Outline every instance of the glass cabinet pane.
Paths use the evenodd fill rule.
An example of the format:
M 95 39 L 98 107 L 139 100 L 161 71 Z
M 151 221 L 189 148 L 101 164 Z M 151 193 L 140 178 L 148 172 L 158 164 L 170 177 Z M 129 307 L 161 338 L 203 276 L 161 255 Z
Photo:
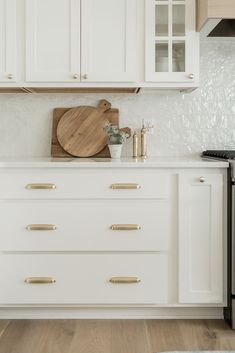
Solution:
M 173 5 L 172 16 L 172 22 L 173 20 L 172 26 L 172 30 L 173 36 L 185 36 L 185 5 Z
M 173 41 L 172 48 L 172 71 L 175 72 L 185 72 L 185 61 L 186 63 L 185 54 L 185 41 Z
M 155 45 L 155 71 L 158 72 L 168 72 L 169 70 L 168 43 L 169 42 L 156 42 Z
M 155 8 L 155 36 L 168 36 L 168 5 L 156 5 Z
M 155 68 L 155 72 L 170 73 L 176 73 L 185 72 L 186 60 L 186 3 L 182 0 L 160 0 L 162 1 L 155 0 Z

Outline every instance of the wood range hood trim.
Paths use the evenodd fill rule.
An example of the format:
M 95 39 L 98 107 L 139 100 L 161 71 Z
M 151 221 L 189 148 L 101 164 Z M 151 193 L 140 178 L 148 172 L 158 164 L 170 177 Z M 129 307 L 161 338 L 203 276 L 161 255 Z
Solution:
M 202 36 L 207 37 L 235 37 L 235 0 L 197 0 L 197 31 L 201 32 Z

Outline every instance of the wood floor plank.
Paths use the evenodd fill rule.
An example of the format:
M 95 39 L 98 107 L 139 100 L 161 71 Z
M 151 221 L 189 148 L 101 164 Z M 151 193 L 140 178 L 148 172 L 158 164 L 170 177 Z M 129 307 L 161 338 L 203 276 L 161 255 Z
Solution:
M 70 320 L 14 320 L 9 324 L 0 341 L 0 353 L 56 353 L 67 352 L 72 340 L 74 333 L 74 321 Z
M 178 320 L 148 320 L 146 321 L 148 336 L 149 334 L 149 340 L 151 347 L 151 352 L 159 352 L 179 350 L 184 350 L 185 346 L 184 341 L 184 336 L 181 331 Z
M 112 325 L 112 341 L 111 352 L 114 353 L 150 353 L 150 347 L 147 334 L 144 320 L 137 321 L 135 320 L 122 320 Z
M 10 320 L 0 320 L 0 340 L 5 331 L 7 327 L 10 323 Z
M 215 334 L 213 330 L 209 330 L 208 326 L 206 321 L 202 320 L 182 320 L 182 322 L 179 322 L 181 332 L 184 334 L 184 343 L 185 349 L 190 350 L 214 350 L 216 347 L 217 343 L 217 339 Z
M 231 329 L 228 324 L 221 320 L 209 320 L 205 322 L 207 326 L 209 332 L 214 334 L 216 338 L 217 343 L 216 345 L 216 349 L 223 350 L 235 350 L 235 331 L 231 330 Z
M 150 352 L 145 329 L 145 324 L 143 320 L 92 320 L 86 321 L 77 321 L 76 329 L 76 333 L 73 339 L 73 342 L 68 353 L 140 353 L 148 353 Z
M 89 320 L 78 320 L 76 323 L 76 330 L 71 346 L 67 353 L 79 353 L 94 352 L 98 353 L 109 352 L 110 348 L 111 324 L 110 324 L 109 320 L 105 321 Z
M 229 326 L 222 320 L 156 320 L 147 321 L 148 331 L 150 338 L 152 352 L 160 352 L 180 350 L 235 350 L 235 332 L 231 330 Z
M 0 321 L 0 353 L 146 353 L 174 351 L 197 350 L 235 350 L 235 332 L 222 320 L 13 320 L 11 321 Z

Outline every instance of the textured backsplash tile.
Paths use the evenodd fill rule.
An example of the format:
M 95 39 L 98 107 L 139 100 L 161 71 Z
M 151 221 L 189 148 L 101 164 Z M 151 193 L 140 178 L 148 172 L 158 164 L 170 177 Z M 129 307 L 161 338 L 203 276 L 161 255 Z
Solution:
M 205 149 L 214 148 L 225 148 L 229 146 L 235 146 L 235 39 L 209 39 L 201 42 L 201 84 L 199 89 L 190 94 L 175 93 L 166 95 L 153 93 L 146 93 L 138 95 L 84 94 L 80 95 L 72 94 L 45 94 L 35 95 L 13 94 L 0 94 L 0 156 L 50 156 L 51 125 L 53 107 L 67 107 L 79 105 L 97 105 L 98 99 L 105 98 L 111 102 L 113 107 L 120 109 L 121 126 L 129 126 L 135 129 L 139 129 L 143 118 L 150 118 L 154 120 L 155 132 L 149 139 L 149 151 L 151 156 L 166 155 L 186 155 L 197 154 Z M 131 147 L 130 142 L 125 146 L 124 155 L 131 155 Z

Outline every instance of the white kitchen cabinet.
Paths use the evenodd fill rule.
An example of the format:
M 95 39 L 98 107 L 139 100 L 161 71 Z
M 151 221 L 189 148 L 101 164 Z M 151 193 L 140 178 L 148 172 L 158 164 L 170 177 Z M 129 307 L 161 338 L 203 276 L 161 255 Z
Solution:
M 47 304 L 52 305 L 65 304 L 88 304 L 93 305 L 106 304 L 151 304 L 158 303 L 165 304 L 167 301 L 167 255 L 165 254 L 93 254 L 47 254 L 39 255 L 32 254 L 4 255 L 0 257 L 0 268 L 8 269 L 7 277 L 4 270 L 0 272 L 0 278 L 2 285 L 2 289 L 0 295 L 0 304 Z M 29 283 L 35 279 L 42 282 L 37 284 Z M 48 279 L 49 283 L 43 283 L 43 277 Z M 116 277 L 120 278 L 119 283 L 114 281 Z
M 77 317 L 140 317 L 145 318 L 193 315 L 208 317 L 222 315 L 222 307 L 226 305 L 226 272 L 225 246 L 226 218 L 224 186 L 228 164 L 224 162 L 189 161 L 152 159 L 134 161 L 130 158 L 114 162 L 106 160 L 80 159 L 55 161 L 48 159 L 0 161 L 0 211 L 2 216 L 0 222 L 0 279 L 3 289 L 0 294 L 0 316 L 7 318 L 6 309 L 13 318 L 20 309 L 19 317 L 42 317 L 52 318 L 51 313 L 55 309 L 54 317 L 71 317 L 71 311 L 77 310 Z
M 6 216 L 0 218 L 0 240 L 1 248 L 5 251 L 120 251 L 124 252 L 133 251 L 167 251 L 169 236 L 171 228 L 169 223 L 170 213 L 170 202 L 163 200 L 141 200 L 141 203 L 134 200 L 116 200 L 57 200 L 48 202 L 44 200 L 21 201 L 4 201 L 0 202 L 0 212 Z M 50 224 L 49 230 L 35 228 L 34 224 Z M 132 229 L 125 229 L 124 224 L 130 224 Z M 12 216 L 14 213 L 14 222 L 9 222 Z M 94 221 L 88 223 L 87 216 Z
M 170 216 L 169 187 L 170 181 L 169 173 L 150 170 L 140 170 L 121 168 L 114 170 L 104 169 L 93 167 L 74 169 L 66 168 L 61 170 L 40 168 L 36 170 L 32 168 L 22 169 L 13 172 L 9 169 L 0 173 L 0 179 L 7 193 L 1 194 L 0 209 L 4 210 L 4 216 L 7 222 L 0 224 L 5 230 L 0 237 L 0 267 L 7 268 L 14 257 L 16 266 L 9 271 L 9 276 L 4 284 L 5 292 L 0 298 L 0 305 L 11 303 L 24 304 L 74 304 L 78 305 L 89 304 L 164 304 L 168 302 L 168 242 L 171 231 L 168 220 Z M 41 276 L 52 276 L 56 282 L 46 283 L 25 283 L 26 277 L 36 277 L 37 282 Z M 9 225 L 9 216 L 15 219 L 15 228 Z M 112 277 L 121 277 L 118 283 L 110 283 Z M 65 253 L 65 256 L 59 256 L 58 252 Z M 7 299 L 10 292 L 15 294 Z M 39 256 L 31 256 L 35 251 Z M 7 257 L 12 251 L 16 254 Z M 32 260 L 36 267 L 31 267 Z M 7 239 L 9 233 L 11 240 Z M 24 262 L 23 267 L 18 266 Z
M 16 0 L 0 0 L 0 82 L 7 83 L 15 83 L 17 78 L 16 67 L 16 51 L 17 53 L 16 46 Z
M 136 80 L 136 8 L 136 0 L 131 0 L 26 0 L 26 56 L 27 64 L 26 81 L 37 82 L 118 82 L 127 82 Z
M 47 82 L 77 82 L 80 77 L 80 0 L 26 0 L 26 81 Z
M 82 0 L 82 10 L 81 14 L 82 24 L 82 36 L 81 55 L 82 81 L 93 82 L 127 82 L 136 81 L 137 41 L 136 35 L 137 25 L 136 0 Z
M 206 174 L 204 177 L 199 174 L 182 174 L 179 175 L 179 302 L 196 304 L 199 303 L 223 303 L 223 174 Z
M 165 200 L 169 198 L 169 186 L 170 178 L 168 173 L 153 173 L 151 170 L 139 171 L 137 175 L 135 170 L 129 170 L 121 169 L 114 172 L 106 169 L 105 174 L 102 170 L 94 168 L 91 172 L 89 169 L 82 168 L 78 173 L 73 170 L 68 173 L 61 175 L 53 170 L 45 171 L 43 174 L 37 173 L 32 169 L 24 170 L 20 170 L 13 173 L 9 171 L 1 175 L 0 192 L 1 198 L 6 199 L 45 199 L 103 199 L 138 199 L 142 198 L 151 199 L 160 199 Z
M 146 32 L 145 73 L 145 80 L 148 82 L 177 83 L 181 85 L 184 83 L 197 83 L 199 74 L 198 72 L 199 62 L 199 38 L 196 32 L 196 4 L 195 0 L 146 0 L 146 19 L 145 28 Z
M 49 88 L 82 88 L 86 89 L 93 88 L 127 88 L 134 91 L 138 87 L 143 88 L 160 89 L 164 88 L 189 89 L 199 87 L 199 36 L 195 28 L 195 0 L 17 0 L 0 0 L 0 88 L 22 88 L 26 92 L 41 90 Z

